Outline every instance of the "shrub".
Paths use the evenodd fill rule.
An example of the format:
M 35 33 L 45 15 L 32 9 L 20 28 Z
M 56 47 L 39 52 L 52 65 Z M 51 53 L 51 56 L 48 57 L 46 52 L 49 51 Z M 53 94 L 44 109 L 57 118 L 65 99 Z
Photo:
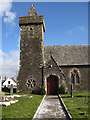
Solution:
M 61 87 L 59 89 L 59 94 L 65 94 L 65 89 L 63 85 L 61 85 Z
M 39 95 L 40 94 L 41 95 L 45 95 L 46 93 L 44 86 L 43 85 L 40 89 Z

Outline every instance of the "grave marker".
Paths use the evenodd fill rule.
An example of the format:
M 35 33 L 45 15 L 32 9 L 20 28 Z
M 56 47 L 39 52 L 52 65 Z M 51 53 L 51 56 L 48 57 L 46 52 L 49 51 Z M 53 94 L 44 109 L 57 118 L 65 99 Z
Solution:
M 13 84 L 11 84 L 10 91 L 10 95 L 13 95 Z
M 73 84 L 71 84 L 71 97 L 73 97 Z

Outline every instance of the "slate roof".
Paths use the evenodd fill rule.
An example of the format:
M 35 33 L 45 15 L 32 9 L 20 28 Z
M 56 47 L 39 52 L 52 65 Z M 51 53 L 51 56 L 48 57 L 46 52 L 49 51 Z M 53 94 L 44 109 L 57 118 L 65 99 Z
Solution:
M 67 45 L 63 46 L 44 46 L 44 58 L 45 62 L 50 59 L 50 53 L 51 53 L 53 57 L 57 63 L 57 64 L 61 66 L 66 65 L 88 65 L 88 45 Z

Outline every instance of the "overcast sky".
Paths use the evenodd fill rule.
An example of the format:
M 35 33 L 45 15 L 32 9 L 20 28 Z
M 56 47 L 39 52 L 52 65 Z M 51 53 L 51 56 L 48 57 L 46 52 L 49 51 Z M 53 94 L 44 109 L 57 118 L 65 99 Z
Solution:
M 45 2 L 41 3 L 37 2 L 36 4 L 35 2 L 33 3 L 36 9 L 38 15 L 44 15 L 44 19 L 46 28 L 46 31 L 44 35 L 44 44 L 45 46 L 50 45 L 87 45 L 88 43 L 88 3 L 86 2 L 62 2 L 51 2 L 49 3 Z M 32 4 L 31 2 L 12 2 L 12 0 L 6 0 L 10 2 L 4 3 L 0 3 L 0 15 L 2 18 L 2 48 L 0 45 L 0 66 L 3 65 L 2 67 L 2 71 L 3 79 L 5 75 L 6 76 L 8 77 L 11 76 L 11 77 L 16 76 L 16 74 L 18 70 L 19 63 L 20 41 L 20 33 L 19 20 L 19 16 L 26 16 Z M 0 75 L 1 73 L 1 66 L 0 68 Z

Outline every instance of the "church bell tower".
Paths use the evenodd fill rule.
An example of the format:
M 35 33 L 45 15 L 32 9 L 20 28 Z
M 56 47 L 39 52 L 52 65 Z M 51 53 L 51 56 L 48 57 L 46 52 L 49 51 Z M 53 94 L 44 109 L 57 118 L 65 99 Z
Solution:
M 35 9 L 34 5 L 32 5 L 27 15 L 28 16 L 20 16 L 19 19 L 19 25 L 21 29 L 20 42 L 20 68 L 17 80 L 18 80 L 19 84 L 18 85 L 18 90 L 21 92 L 26 93 L 30 93 L 34 92 L 36 93 L 40 90 L 40 86 L 41 88 L 43 82 L 42 67 L 44 63 L 44 39 L 45 25 L 43 15 L 37 15 L 37 13 Z

